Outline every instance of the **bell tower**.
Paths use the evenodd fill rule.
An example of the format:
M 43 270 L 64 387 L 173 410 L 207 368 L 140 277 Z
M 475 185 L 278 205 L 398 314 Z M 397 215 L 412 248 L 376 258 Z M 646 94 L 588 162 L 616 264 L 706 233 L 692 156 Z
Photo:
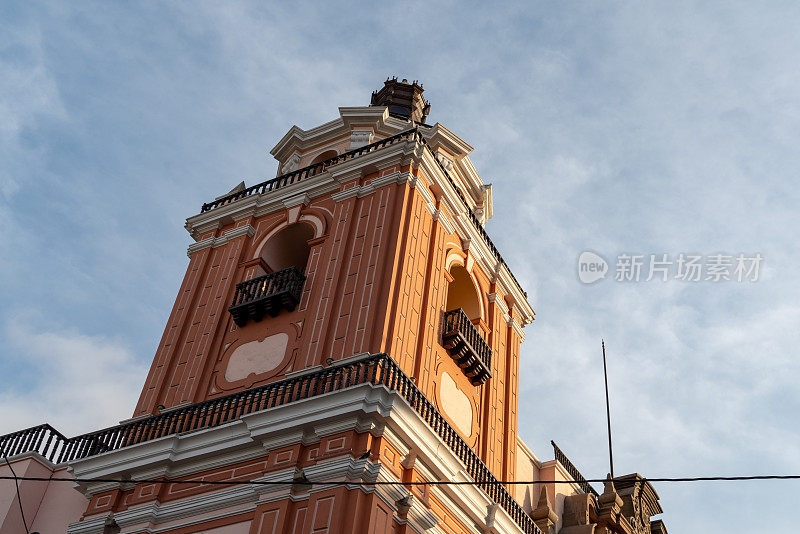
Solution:
M 499 478 L 514 477 L 519 346 L 523 338 L 522 327 L 533 319 L 534 310 L 482 225 L 491 213 L 491 188 L 483 183 L 468 158 L 472 147 L 442 124 L 422 125 L 431 105 L 422 98 L 422 85 L 393 79 L 372 96 L 370 107 L 340 108 L 340 118 L 310 130 L 292 127 L 271 152 L 278 161 L 279 176 L 249 187 L 243 184 L 206 205 L 185 226 L 196 242 L 189 247 L 189 265 L 134 415 L 139 416 L 223 396 L 366 353 L 388 353 L 437 407 Z
M 399 534 L 488 532 L 550 534 L 565 529 L 633 534 L 666 532 L 661 522 L 649 519 L 661 511 L 655 491 L 638 475 L 616 478 L 600 496 L 554 443 L 555 460 L 542 463 L 518 438 L 519 358 L 524 326 L 535 318 L 527 296 L 483 226 L 492 216 L 492 191 L 470 162 L 471 145 L 441 124 L 425 124 L 430 109 L 421 84 L 393 78 L 372 95 L 370 106 L 340 108 L 337 119 L 307 130 L 293 126 L 270 152 L 278 162 L 277 176 L 249 186 L 243 182 L 206 204 L 185 222 L 191 237 L 188 267 L 132 417 L 119 425 L 68 438 L 46 424 L 0 436 L 0 448 L 22 472 L 38 475 L 21 494 L 38 496 L 25 500 L 42 531 L 94 534 L 195 533 L 233 534 L 298 533 Z M 5 512 L 9 531 L 20 532 L 18 519 Z M 18 497 L 3 493 L 6 504 Z M 55 481 L 73 478 L 71 486 Z
M 440 123 L 424 124 L 430 109 L 421 84 L 393 78 L 371 97 L 370 106 L 339 108 L 339 118 L 307 130 L 293 125 L 271 151 L 278 164 L 277 176 L 252 185 L 242 183 L 206 204 L 185 222 L 194 243 L 188 247 L 189 264 L 132 418 L 91 438 L 79 437 L 71 465 L 78 478 L 165 479 L 163 484 L 82 483 L 89 502 L 81 521 L 84 527 L 112 520 L 122 528 L 153 528 L 177 515 L 207 529 L 237 524 L 231 532 L 424 532 L 438 524 L 447 531 L 470 530 L 473 524 L 506 524 L 509 530 L 538 534 L 534 521 L 498 480 L 515 480 L 517 465 L 518 370 L 522 328 L 535 317 L 526 295 L 483 226 L 492 215 L 492 188 L 483 182 L 468 157 L 473 147 Z M 271 485 L 224 489 L 197 483 L 197 479 L 275 481 Z M 413 485 L 432 480 L 473 480 L 475 484 L 448 487 Z

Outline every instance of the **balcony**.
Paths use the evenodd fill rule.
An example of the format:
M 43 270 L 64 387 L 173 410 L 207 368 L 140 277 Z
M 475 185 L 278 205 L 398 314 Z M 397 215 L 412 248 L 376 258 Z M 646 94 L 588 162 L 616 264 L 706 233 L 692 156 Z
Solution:
M 461 308 L 445 312 L 444 319 L 444 330 L 441 342 L 474 386 L 482 384 L 491 376 L 491 349 L 483 338 L 481 334 Z
M 237 284 L 233 302 L 229 309 L 235 323 L 240 327 L 244 326 L 248 320 L 260 321 L 267 313 L 274 317 L 278 315 L 282 308 L 290 312 L 295 309 L 300 300 L 305 277 L 299 268 L 289 267 Z
M 495 503 L 503 508 L 525 534 L 543 534 L 534 522 L 480 458 L 415 384 L 387 354 L 379 354 L 329 367 L 229 395 L 186 406 L 161 414 L 140 419 L 68 439 L 45 424 L 0 437 L 0 447 L 10 456 L 35 450 L 55 464 L 69 462 L 176 434 L 217 427 L 236 420 L 241 416 L 342 390 L 362 384 L 371 384 L 397 393 L 462 461 L 466 471 L 478 487 Z

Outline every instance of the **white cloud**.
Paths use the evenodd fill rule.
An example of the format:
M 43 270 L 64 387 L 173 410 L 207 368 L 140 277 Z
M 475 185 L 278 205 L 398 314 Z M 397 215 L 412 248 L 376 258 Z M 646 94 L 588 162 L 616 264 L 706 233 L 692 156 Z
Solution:
M 66 116 L 55 79 L 46 67 L 44 59 L 43 40 L 40 32 L 33 28 L 13 28 L 9 25 L 3 25 L 0 29 L 4 35 L 0 47 L 0 158 L 5 162 L 0 168 L 0 199 L 8 199 L 21 188 L 20 180 L 30 176 L 27 172 L 22 172 L 25 165 L 35 165 L 42 151 L 23 144 L 21 138 L 28 128 L 35 127 L 36 121 L 43 117 L 64 119 Z
M 14 354 L 5 364 L 13 364 L 20 379 L 14 386 L 0 393 L 0 434 L 47 422 L 67 436 L 95 430 L 115 424 L 131 415 L 144 380 L 143 368 L 124 344 L 101 336 L 89 336 L 74 330 L 44 330 L 36 327 L 44 321 L 31 322 L 18 320 L 5 325 L 3 335 Z
M 541 459 L 549 457 L 549 439 L 554 437 L 588 477 L 607 472 L 599 338 L 608 340 L 618 468 L 659 475 L 785 471 L 800 469 L 796 348 L 800 298 L 796 234 L 800 221 L 797 181 L 800 108 L 796 62 L 798 6 L 767 8 L 689 2 L 665 5 L 567 4 L 464 6 L 431 3 L 320 7 L 299 3 L 283 6 L 230 2 L 99 10 L 69 7 L 39 11 L 25 23 L 0 28 L 0 39 L 15 46 L 0 72 L 0 199 L 21 196 L 26 184 L 39 183 L 49 150 L 68 147 L 52 165 L 48 186 L 36 189 L 25 204 L 0 205 L 0 274 L 14 286 L 0 315 L 7 328 L 0 349 L 18 384 L 0 397 L 3 431 L 48 421 L 68 433 L 96 429 L 131 414 L 147 363 L 133 359 L 155 346 L 185 263 L 181 217 L 244 178 L 249 184 L 275 169 L 265 152 L 293 122 L 307 129 L 335 117 L 337 106 L 362 105 L 388 74 L 421 79 L 432 104 L 431 121 L 440 120 L 476 147 L 473 158 L 479 173 L 494 184 L 495 218 L 488 229 L 519 278 L 526 282 L 538 315 L 523 346 L 521 430 Z M 575 279 L 575 258 L 588 247 L 611 258 L 619 252 L 763 252 L 766 275 L 754 285 L 616 284 L 608 279 L 588 288 Z M 769 516 L 772 530 L 790 531 L 792 493 L 774 484 L 756 496 L 750 485 L 658 488 L 669 528 L 724 533 Z M 33 302 L 76 325 L 95 324 L 93 310 L 117 312 L 93 335 L 12 316 L 13 309 Z M 25 133 L 66 118 L 78 125 L 29 144 Z M 17 222 L 32 213 L 45 223 L 22 228 Z M 53 204 L 64 214 L 44 219 Z

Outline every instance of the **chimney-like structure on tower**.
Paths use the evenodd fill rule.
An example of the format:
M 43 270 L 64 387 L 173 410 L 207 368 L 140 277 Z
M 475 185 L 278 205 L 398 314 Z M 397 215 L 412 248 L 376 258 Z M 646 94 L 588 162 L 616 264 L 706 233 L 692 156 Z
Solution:
M 384 81 L 384 87 L 378 91 L 373 91 L 370 106 L 388 106 L 390 114 L 424 124 L 430 109 L 430 104 L 421 96 L 424 91 L 422 84 L 415 81 L 409 83 L 407 79 L 400 81 L 395 77 Z

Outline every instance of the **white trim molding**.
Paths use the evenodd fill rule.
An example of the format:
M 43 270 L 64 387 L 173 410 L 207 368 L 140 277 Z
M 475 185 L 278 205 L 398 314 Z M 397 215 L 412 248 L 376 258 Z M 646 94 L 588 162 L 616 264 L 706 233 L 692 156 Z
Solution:
M 374 193 L 379 189 L 388 185 L 398 185 L 408 182 L 413 188 L 416 183 L 416 178 L 409 172 L 402 172 L 396 171 L 374 179 L 370 183 L 363 185 L 356 185 L 332 194 L 331 197 L 335 202 L 341 202 L 350 198 L 362 198 Z
M 162 438 L 71 462 L 70 467 L 74 476 L 81 479 L 104 478 L 150 478 L 157 476 L 174 478 L 199 473 L 252 458 L 263 458 L 269 450 L 302 442 L 315 443 L 323 437 L 351 430 L 366 431 L 385 439 L 408 457 L 414 455 L 414 469 L 430 480 L 471 481 L 462 462 L 401 396 L 381 385 L 363 384 L 357 386 L 253 413 L 221 426 Z M 190 524 L 200 511 L 224 514 L 240 513 L 267 499 L 302 498 L 297 492 L 291 497 L 291 480 L 296 472 L 294 467 L 266 474 L 257 480 L 287 481 L 286 485 L 233 487 L 168 502 L 135 505 L 113 516 L 120 526 L 147 523 L 146 532 L 160 532 L 163 524 L 180 519 Z M 484 492 L 472 485 L 450 485 L 431 488 L 435 495 L 466 527 L 476 533 L 493 531 L 521 534 L 521 529 L 503 509 L 498 507 L 492 517 L 489 511 L 494 504 Z M 305 467 L 302 471 L 312 480 L 342 480 L 343 486 L 376 492 L 391 507 L 409 492 L 400 485 L 377 486 L 373 489 L 364 488 L 359 484 L 378 480 L 399 481 L 383 464 L 342 455 Z M 421 503 L 413 504 L 405 519 L 415 532 L 438 531 L 435 515 Z M 69 534 L 101 534 L 104 513 L 70 525 Z M 81 482 L 76 486 L 87 496 L 114 488 L 103 482 Z M 486 520 L 493 517 L 493 528 Z
M 252 225 L 247 224 L 227 231 L 221 236 L 217 237 L 212 237 L 204 239 L 190 245 L 187 250 L 187 256 L 191 257 L 191 255 L 200 250 L 207 248 L 214 248 L 225 245 L 232 239 L 243 236 L 251 237 L 255 234 L 255 230 Z

